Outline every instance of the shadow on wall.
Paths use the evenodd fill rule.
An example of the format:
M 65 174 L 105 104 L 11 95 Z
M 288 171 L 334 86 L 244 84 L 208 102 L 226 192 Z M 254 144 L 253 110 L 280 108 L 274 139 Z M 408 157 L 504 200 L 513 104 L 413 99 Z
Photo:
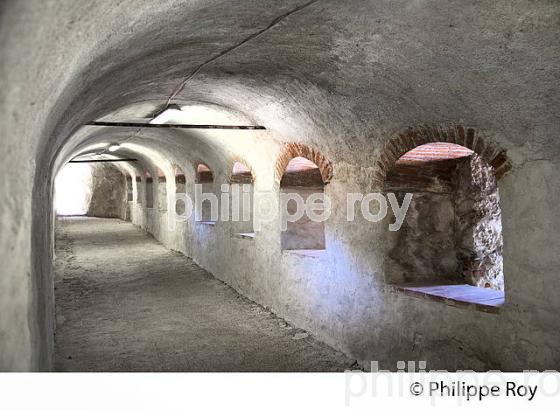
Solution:
M 153 209 L 154 207 L 154 184 L 153 179 L 150 173 L 146 171 L 145 186 L 145 200 L 146 208 L 149 209 Z
M 230 192 L 230 214 L 232 217 L 232 233 L 247 237 L 254 234 L 253 217 L 254 185 L 254 179 L 252 171 L 248 166 L 240 162 L 235 162 L 232 168 L 230 180 L 231 187 Z
M 197 215 L 197 219 L 201 222 L 215 222 L 216 218 L 212 214 L 212 209 L 215 209 L 217 213 L 218 205 L 217 200 L 214 204 L 209 196 L 208 198 L 203 194 L 214 194 L 214 175 L 211 169 L 206 164 L 198 163 L 196 170 L 196 184 L 200 184 L 202 197 L 201 202 L 201 208 L 199 211 L 200 215 Z
M 306 202 L 311 194 L 324 194 L 324 183 L 319 169 L 317 165 L 308 159 L 301 157 L 296 157 L 291 159 L 286 168 L 280 183 L 280 193 L 287 197 L 291 194 L 298 195 Z M 325 227 L 324 222 L 316 222 L 311 220 L 307 215 L 304 215 L 296 221 L 287 220 L 285 223 L 287 229 L 281 232 L 281 245 L 283 250 L 318 250 L 325 249 Z M 297 205 L 294 200 L 289 200 L 286 205 L 287 213 L 292 214 L 296 213 Z M 285 213 L 282 211 L 281 216 L 286 217 Z M 282 208 L 285 206 L 281 203 Z
M 186 194 L 186 178 L 184 172 L 179 166 L 175 165 L 173 167 L 175 178 L 175 194 Z M 175 211 L 178 215 L 182 215 L 185 211 L 185 203 L 182 201 L 176 201 L 175 206 Z

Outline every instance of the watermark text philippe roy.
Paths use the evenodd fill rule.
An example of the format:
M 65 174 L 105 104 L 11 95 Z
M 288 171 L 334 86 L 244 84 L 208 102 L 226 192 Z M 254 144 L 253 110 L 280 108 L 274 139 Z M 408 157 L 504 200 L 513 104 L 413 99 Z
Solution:
M 202 184 L 195 184 L 194 202 L 189 194 L 181 193 L 170 193 L 169 198 L 171 206 L 168 213 L 169 229 L 174 229 L 178 221 L 185 221 L 194 217 L 194 221 L 215 221 L 252 222 L 255 232 L 261 230 L 263 226 L 278 219 L 281 221 L 281 229 L 286 230 L 289 224 L 305 219 L 309 221 L 319 223 L 328 220 L 336 211 L 338 220 L 342 211 L 345 221 L 352 222 L 359 220 L 370 222 L 380 222 L 390 217 L 391 221 L 388 225 L 389 231 L 398 231 L 402 226 L 413 197 L 412 193 L 402 194 L 399 199 L 395 193 L 347 193 L 344 206 L 334 207 L 329 197 L 323 192 L 291 192 L 253 191 L 252 185 L 233 185 L 223 184 L 219 193 L 211 192 L 204 192 Z

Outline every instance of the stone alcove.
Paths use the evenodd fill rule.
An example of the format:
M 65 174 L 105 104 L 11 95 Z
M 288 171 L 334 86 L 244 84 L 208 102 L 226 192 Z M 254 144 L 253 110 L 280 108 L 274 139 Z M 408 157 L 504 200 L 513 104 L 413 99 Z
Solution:
M 385 276 L 388 282 L 409 293 L 428 295 L 432 298 L 496 307 L 504 302 L 503 242 L 498 184 L 498 180 L 510 167 L 505 152 L 488 143 L 471 128 L 456 127 L 450 129 L 434 128 L 429 131 L 411 130 L 388 143 L 378 163 L 378 175 L 384 193 L 394 192 L 401 203 L 406 193 L 411 193 L 413 197 L 403 224 L 399 231 L 389 234 L 390 250 Z

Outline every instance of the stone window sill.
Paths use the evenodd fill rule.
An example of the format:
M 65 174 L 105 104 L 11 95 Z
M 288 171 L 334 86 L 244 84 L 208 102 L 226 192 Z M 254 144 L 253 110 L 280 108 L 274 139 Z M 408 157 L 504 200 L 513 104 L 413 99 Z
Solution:
M 288 255 L 292 255 L 302 257 L 318 258 L 319 257 L 325 253 L 325 249 L 297 249 L 293 250 L 283 250 L 282 253 Z
M 253 240 L 255 238 L 255 234 L 254 232 L 252 233 L 238 233 L 233 236 L 239 239 Z
M 197 221 L 197 223 L 203 225 L 214 226 L 216 225 L 216 221 Z
M 500 306 L 504 304 L 505 300 L 505 296 L 504 292 L 490 289 L 481 288 L 465 284 L 457 283 L 425 283 L 411 283 L 396 285 L 390 285 L 395 292 L 404 294 L 422 299 L 442 302 L 448 305 L 457 307 L 471 309 L 491 313 L 498 313 Z

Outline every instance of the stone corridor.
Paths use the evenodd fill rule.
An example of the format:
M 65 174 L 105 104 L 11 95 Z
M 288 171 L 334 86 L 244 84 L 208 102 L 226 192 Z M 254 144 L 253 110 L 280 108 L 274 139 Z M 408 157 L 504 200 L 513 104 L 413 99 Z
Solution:
M 55 369 L 63 371 L 341 371 L 352 368 L 353 362 L 344 355 L 321 343 L 305 332 L 292 326 L 266 309 L 252 302 L 212 276 L 182 254 L 167 249 L 146 233 L 130 223 L 115 219 L 70 217 L 57 219 L 56 238 L 56 277 L 55 281 L 56 323 L 55 342 L 56 358 Z

